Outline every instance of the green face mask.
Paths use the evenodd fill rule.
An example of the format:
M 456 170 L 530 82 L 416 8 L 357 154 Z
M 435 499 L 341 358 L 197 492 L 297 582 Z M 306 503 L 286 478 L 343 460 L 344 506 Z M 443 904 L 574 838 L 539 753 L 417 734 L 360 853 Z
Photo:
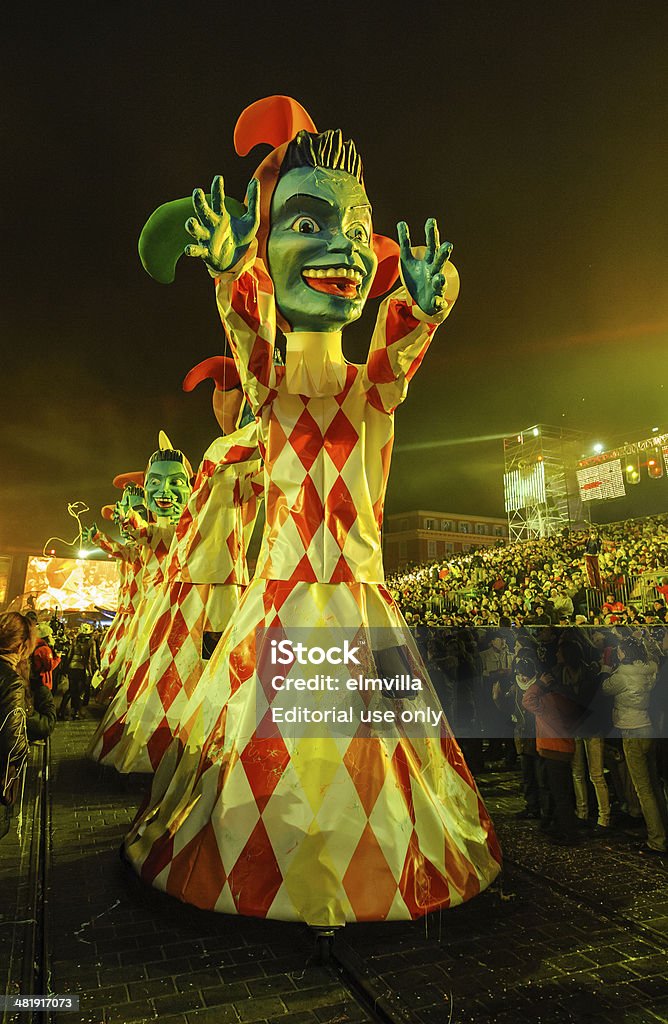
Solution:
M 178 461 L 157 461 L 149 465 L 144 484 L 147 508 L 156 516 L 170 519 L 173 523 L 179 518 L 191 492 L 190 482 L 183 464 Z
M 269 269 L 275 286 L 277 307 L 294 332 L 335 332 L 359 318 L 370 289 L 377 266 L 377 258 L 372 246 L 371 207 L 363 186 L 347 171 L 304 167 L 291 170 L 278 181 L 271 203 L 271 228 L 267 245 Z

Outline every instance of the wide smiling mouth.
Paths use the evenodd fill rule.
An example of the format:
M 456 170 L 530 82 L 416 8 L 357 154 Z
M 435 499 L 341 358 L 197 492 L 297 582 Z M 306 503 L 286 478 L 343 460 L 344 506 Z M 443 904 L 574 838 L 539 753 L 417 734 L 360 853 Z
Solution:
M 160 498 L 156 498 L 155 501 L 156 506 L 161 509 L 168 510 L 173 507 L 173 501 L 170 499 Z
M 346 298 L 356 298 L 359 294 L 359 289 L 364 280 L 364 274 L 356 268 L 340 266 L 323 268 L 307 268 L 302 272 L 302 276 L 308 286 L 319 292 Z

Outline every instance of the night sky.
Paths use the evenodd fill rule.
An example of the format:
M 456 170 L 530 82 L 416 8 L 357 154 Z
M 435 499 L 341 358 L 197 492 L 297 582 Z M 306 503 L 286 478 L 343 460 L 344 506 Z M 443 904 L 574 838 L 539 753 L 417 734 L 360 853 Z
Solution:
M 394 235 L 397 219 L 407 219 L 414 243 L 421 240 L 425 217 L 435 215 L 461 275 L 462 290 L 454 312 L 438 334 L 396 417 L 396 444 L 386 512 L 421 509 L 503 515 L 501 440 L 474 439 L 509 434 L 539 422 L 582 429 L 604 444 L 648 435 L 655 424 L 668 431 L 668 203 L 667 3 L 471 1 L 403 5 L 401 19 L 379 4 L 98 2 L 6 7 L 3 13 L 3 86 L 2 409 L 0 432 L 4 463 L 0 545 L 41 547 L 49 535 L 74 536 L 66 502 L 82 499 L 95 511 L 117 496 L 110 479 L 121 470 L 142 469 L 162 427 L 195 465 L 217 432 L 207 384 L 186 395 L 179 386 L 189 367 L 222 349 L 223 337 L 205 267 L 183 259 L 173 286 L 159 286 L 142 271 L 135 246 L 144 221 L 156 207 L 224 173 L 228 193 L 239 198 L 266 148 L 240 160 L 233 152 L 232 129 L 243 107 L 272 92 L 293 95 L 308 109 L 319 128 L 340 127 L 361 149 L 376 231 Z M 378 303 L 371 301 L 362 321 L 345 332 L 343 349 L 352 360 L 364 360 Z

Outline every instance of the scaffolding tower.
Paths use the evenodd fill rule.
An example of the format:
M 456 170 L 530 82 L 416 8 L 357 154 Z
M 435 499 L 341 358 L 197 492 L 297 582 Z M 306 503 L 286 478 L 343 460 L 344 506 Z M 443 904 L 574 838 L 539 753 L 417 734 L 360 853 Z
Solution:
M 504 439 L 504 494 L 510 542 L 556 536 L 566 529 L 584 529 L 589 523 L 588 512 L 580 499 L 576 476 L 576 468 L 584 448 L 585 436 L 582 432 L 542 424 L 538 424 Z

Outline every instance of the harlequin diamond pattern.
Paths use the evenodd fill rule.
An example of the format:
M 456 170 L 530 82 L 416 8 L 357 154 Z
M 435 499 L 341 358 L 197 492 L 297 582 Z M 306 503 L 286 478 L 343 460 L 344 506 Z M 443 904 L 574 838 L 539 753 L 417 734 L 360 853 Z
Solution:
M 379 842 L 369 824 L 367 824 L 343 878 L 343 884 L 354 912 L 356 920 L 360 921 L 373 919 L 382 920 L 387 917 L 396 893 L 397 883 L 388 865 Z
M 275 313 L 271 283 L 251 254 L 238 280 L 220 278 L 217 296 L 234 356 L 247 373 L 249 395 L 261 424 L 260 446 L 266 452 L 267 526 L 259 569 L 184 710 L 179 742 L 200 758 L 196 768 L 182 757 L 146 831 L 138 827 L 126 850 L 139 871 L 168 833 L 174 836 L 174 860 L 182 849 L 190 873 L 162 868 L 152 883 L 185 900 L 196 883 L 198 905 L 212 909 L 325 925 L 357 920 L 414 918 L 435 907 L 454 903 L 492 882 L 500 867 L 492 826 L 454 743 L 442 742 L 441 727 L 412 740 L 398 726 L 390 735 L 299 737 L 291 725 L 259 744 L 258 717 L 266 724 L 269 696 L 262 691 L 255 670 L 255 637 L 257 628 L 337 624 L 347 628 L 387 627 L 402 637 L 424 672 L 402 618 L 384 587 L 378 530 L 382 513 L 393 430 L 391 411 L 404 397 L 408 379 L 424 354 L 435 327 L 416 320 L 407 296 L 385 300 L 372 341 L 370 366 L 378 380 L 369 378 L 369 367 L 347 367 L 344 391 L 333 397 L 288 394 L 285 374 L 270 369 Z M 434 707 L 435 696 L 426 679 L 420 699 Z M 192 853 L 192 841 L 197 835 L 203 861 Z
M 244 531 L 253 527 L 258 502 L 251 482 L 258 473 L 258 461 L 227 464 L 230 447 L 237 434 L 247 443 L 253 432 L 248 427 L 234 435 L 217 439 L 207 452 L 187 509 L 187 528 L 177 534 L 169 559 L 172 576 L 156 589 L 152 606 L 145 605 L 132 622 L 130 657 L 123 666 L 123 684 L 111 704 L 93 742 L 91 757 L 102 757 L 120 771 L 153 771 L 160 752 L 166 748 L 166 735 L 177 731 L 182 711 L 205 666 L 202 657 L 202 637 L 206 627 L 222 632 L 239 600 L 242 591 L 238 582 L 245 577 Z M 228 582 L 191 583 L 199 574 Z M 153 566 L 160 555 L 166 558 L 159 545 L 153 553 Z M 247 445 L 238 448 L 241 453 L 255 450 Z M 188 576 L 189 582 L 180 582 L 179 575 Z M 151 743 L 154 730 L 160 735 Z M 183 560 L 188 560 L 182 570 L 178 568 Z
M 325 450 L 336 467 L 337 471 L 340 473 L 359 440 L 358 432 L 350 422 L 342 410 L 339 410 L 333 418 L 324 435 L 324 444 Z

